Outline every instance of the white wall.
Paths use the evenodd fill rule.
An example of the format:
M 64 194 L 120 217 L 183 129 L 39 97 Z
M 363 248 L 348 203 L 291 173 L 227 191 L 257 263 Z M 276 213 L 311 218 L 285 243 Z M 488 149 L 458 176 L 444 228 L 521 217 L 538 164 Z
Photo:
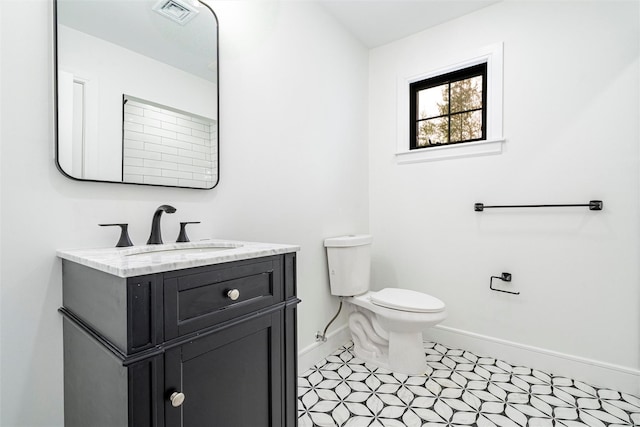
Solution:
M 367 51 L 313 3 L 213 2 L 220 24 L 220 118 L 221 178 L 219 186 L 210 191 L 74 182 L 58 173 L 53 162 L 51 10 L 50 1 L 0 1 L 2 21 L 0 25 L 2 146 L 1 181 L 1 289 L 2 403 L 0 425 L 10 427 L 62 426 L 62 343 L 60 315 L 55 311 L 61 304 L 61 264 L 54 256 L 56 248 L 107 246 L 115 244 L 118 232 L 98 227 L 98 222 L 129 222 L 133 243 L 142 244 L 148 236 L 152 213 L 159 204 L 172 203 L 179 211 L 162 219 L 165 240 L 176 239 L 179 221 L 202 220 L 188 232 L 194 240 L 209 237 L 301 244 L 298 261 L 299 319 L 299 346 L 308 346 L 336 307 L 329 294 L 322 239 L 327 236 L 368 230 L 367 153 Z
M 531 347 L 625 370 L 635 379 L 635 391 L 640 392 L 639 369 L 640 365 L 639 210 L 639 2 L 503 2 L 371 51 L 369 88 L 370 180 L 370 221 L 374 242 L 374 283 L 376 287 L 399 286 L 424 291 L 443 299 L 450 310 L 444 326 L 462 331 L 455 343 L 465 346 L 472 343 L 463 333 L 472 333 Z M 504 152 L 499 155 L 400 165 L 395 163 L 396 135 L 396 78 L 444 67 L 451 52 L 465 52 L 504 41 Z M 604 200 L 603 212 L 590 212 L 586 208 L 473 211 L 473 204 L 584 203 L 592 199 Z M 489 291 L 489 277 L 505 271 L 513 273 L 512 289 L 522 292 L 518 297 Z

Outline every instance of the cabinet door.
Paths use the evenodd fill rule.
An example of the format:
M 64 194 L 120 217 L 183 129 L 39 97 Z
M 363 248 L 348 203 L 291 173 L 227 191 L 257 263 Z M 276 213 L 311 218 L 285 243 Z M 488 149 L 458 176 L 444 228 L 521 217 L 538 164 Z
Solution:
M 209 335 L 202 336 L 165 353 L 165 413 L 166 427 L 205 427 L 209 426 L 232 427 L 279 427 L 283 426 L 282 413 L 283 392 L 282 377 L 282 310 L 241 321 Z M 184 393 L 184 401 L 181 406 L 173 407 L 170 399 L 174 392 Z

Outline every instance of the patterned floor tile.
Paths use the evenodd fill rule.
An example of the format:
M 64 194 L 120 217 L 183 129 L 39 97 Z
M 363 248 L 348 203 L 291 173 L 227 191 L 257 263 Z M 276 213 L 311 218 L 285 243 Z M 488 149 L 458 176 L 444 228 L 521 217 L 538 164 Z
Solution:
M 493 358 L 477 356 L 467 351 L 451 349 L 436 343 L 424 343 L 429 368 L 424 376 L 412 376 L 399 374 L 368 364 L 354 356 L 351 344 L 344 346 L 298 378 L 299 427 L 324 426 L 355 427 L 496 426 L 531 427 L 538 426 L 579 427 L 629 426 L 640 425 L 640 398 L 608 389 L 601 389 L 567 378 L 552 375 L 525 367 L 513 366 Z

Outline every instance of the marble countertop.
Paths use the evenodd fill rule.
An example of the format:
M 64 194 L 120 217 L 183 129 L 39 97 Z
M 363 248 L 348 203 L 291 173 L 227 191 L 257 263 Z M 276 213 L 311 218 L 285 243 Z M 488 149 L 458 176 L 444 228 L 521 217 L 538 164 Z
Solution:
M 193 242 L 137 246 L 122 248 L 79 249 L 63 250 L 57 250 L 56 254 L 60 258 L 80 264 L 114 275 L 125 278 L 142 275 L 177 270 L 281 254 L 300 251 L 300 247 L 296 245 L 278 244 L 223 240 L 212 240 Z

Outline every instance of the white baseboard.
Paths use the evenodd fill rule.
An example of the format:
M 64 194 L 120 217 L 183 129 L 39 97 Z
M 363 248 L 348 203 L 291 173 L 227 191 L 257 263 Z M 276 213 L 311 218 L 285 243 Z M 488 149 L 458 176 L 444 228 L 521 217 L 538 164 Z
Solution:
M 532 368 L 581 381 L 595 386 L 609 388 L 634 395 L 640 397 L 640 370 L 558 352 L 514 342 L 440 325 L 436 325 L 423 334 L 427 340 L 443 344 L 448 347 L 468 350 L 478 355 L 484 355 L 503 360 L 509 364 L 522 365 Z
M 327 341 L 323 342 L 314 342 L 298 352 L 298 373 L 300 375 L 337 350 L 341 346 L 351 339 L 351 336 L 347 325 L 346 324 L 327 335 Z

